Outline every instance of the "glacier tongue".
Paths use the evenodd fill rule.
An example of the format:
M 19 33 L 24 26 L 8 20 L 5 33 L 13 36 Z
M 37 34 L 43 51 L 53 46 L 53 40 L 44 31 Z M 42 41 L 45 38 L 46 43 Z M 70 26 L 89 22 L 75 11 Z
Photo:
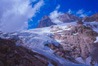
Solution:
M 48 47 L 45 46 L 45 44 L 56 44 L 54 45 L 59 46 L 59 43 L 55 41 L 55 40 L 51 38 L 46 35 L 44 35 L 44 34 L 31 37 L 32 35 L 31 33 L 30 38 L 30 40 L 29 41 L 25 41 L 25 45 L 22 45 L 29 48 L 36 52 L 41 54 L 48 58 L 50 60 L 51 60 L 55 61 L 58 65 L 59 66 L 86 66 L 88 65 L 80 64 L 76 64 L 66 60 L 54 54 L 53 55 L 53 50 L 52 50 Z M 26 38 L 27 38 L 27 37 L 23 37 Z M 28 38 L 29 38 L 30 37 L 28 37 Z M 26 39 L 25 38 L 25 40 L 26 40 Z

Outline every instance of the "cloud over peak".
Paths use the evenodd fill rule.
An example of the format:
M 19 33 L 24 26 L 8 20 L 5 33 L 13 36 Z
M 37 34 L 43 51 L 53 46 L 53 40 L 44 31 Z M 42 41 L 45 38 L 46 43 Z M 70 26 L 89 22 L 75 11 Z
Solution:
M 60 7 L 60 5 L 58 5 L 54 11 L 50 13 L 50 15 L 49 16 L 52 21 L 53 22 L 57 24 L 62 23 L 59 19 L 58 21 L 58 16 L 62 15 L 63 13 L 62 12 L 58 12 L 58 10 Z

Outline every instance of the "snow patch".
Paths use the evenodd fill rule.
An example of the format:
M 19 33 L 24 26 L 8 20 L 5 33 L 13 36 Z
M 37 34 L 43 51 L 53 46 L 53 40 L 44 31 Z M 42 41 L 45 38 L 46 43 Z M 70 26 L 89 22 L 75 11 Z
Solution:
M 81 63 L 85 64 L 84 60 L 80 57 L 79 57 L 75 59 L 77 60 L 77 61 Z
M 91 57 L 86 58 L 85 62 L 82 58 L 83 57 L 79 57 L 75 59 L 77 60 L 77 61 L 83 64 L 89 65 L 90 66 L 91 58 Z
M 98 36 L 97 36 L 95 41 L 93 42 L 96 43 L 98 42 Z

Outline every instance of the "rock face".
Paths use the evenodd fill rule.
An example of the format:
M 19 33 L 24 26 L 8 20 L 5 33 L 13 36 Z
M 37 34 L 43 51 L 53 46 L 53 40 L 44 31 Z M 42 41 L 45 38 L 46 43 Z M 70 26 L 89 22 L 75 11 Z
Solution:
M 41 59 L 44 58 L 39 55 L 41 54 L 38 54 L 27 49 L 21 46 L 17 46 L 15 45 L 15 41 L 14 40 L 6 39 L 1 39 L 0 37 L 0 66 L 47 66 L 48 65 L 48 61 Z
M 78 21 L 80 18 L 76 16 L 71 14 L 66 13 L 64 14 L 59 16 L 58 19 L 62 22 L 66 23 L 67 22 L 71 22 Z
M 82 57 L 84 61 L 85 59 L 86 61 L 86 57 L 87 59 L 92 53 L 94 46 L 94 41 L 97 39 L 94 37 L 98 36 L 98 33 L 94 32 L 91 28 L 85 26 L 79 23 L 79 24 L 76 25 L 78 26 L 71 26 L 71 30 L 64 30 L 63 28 L 63 30 L 59 28 L 58 30 L 54 31 L 54 39 L 55 39 L 60 42 L 60 43 L 63 48 L 63 52 L 59 53 L 62 55 L 59 55 L 70 60 L 74 62 L 76 62 L 74 59 L 78 57 Z M 58 52 L 61 52 L 59 51 L 55 52 L 58 54 Z M 56 51 L 55 49 L 54 51 Z
M 98 13 L 97 13 L 93 15 L 92 16 L 83 18 L 84 22 L 91 22 L 95 21 L 98 22 Z
M 51 26 L 52 25 L 56 25 L 56 24 L 52 22 L 50 18 L 48 16 L 44 16 L 40 21 L 38 25 L 38 28 L 47 27 Z

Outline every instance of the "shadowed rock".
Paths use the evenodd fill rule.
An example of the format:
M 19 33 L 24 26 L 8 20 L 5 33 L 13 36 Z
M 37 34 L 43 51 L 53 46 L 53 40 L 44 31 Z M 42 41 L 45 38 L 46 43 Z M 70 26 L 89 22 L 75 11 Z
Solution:
M 0 37 L 0 66 L 47 66 L 48 65 L 48 61 L 44 58 L 44 55 L 43 57 L 40 55 L 25 48 L 21 46 L 17 46 L 15 45 L 15 41 L 7 39 L 1 39 Z

